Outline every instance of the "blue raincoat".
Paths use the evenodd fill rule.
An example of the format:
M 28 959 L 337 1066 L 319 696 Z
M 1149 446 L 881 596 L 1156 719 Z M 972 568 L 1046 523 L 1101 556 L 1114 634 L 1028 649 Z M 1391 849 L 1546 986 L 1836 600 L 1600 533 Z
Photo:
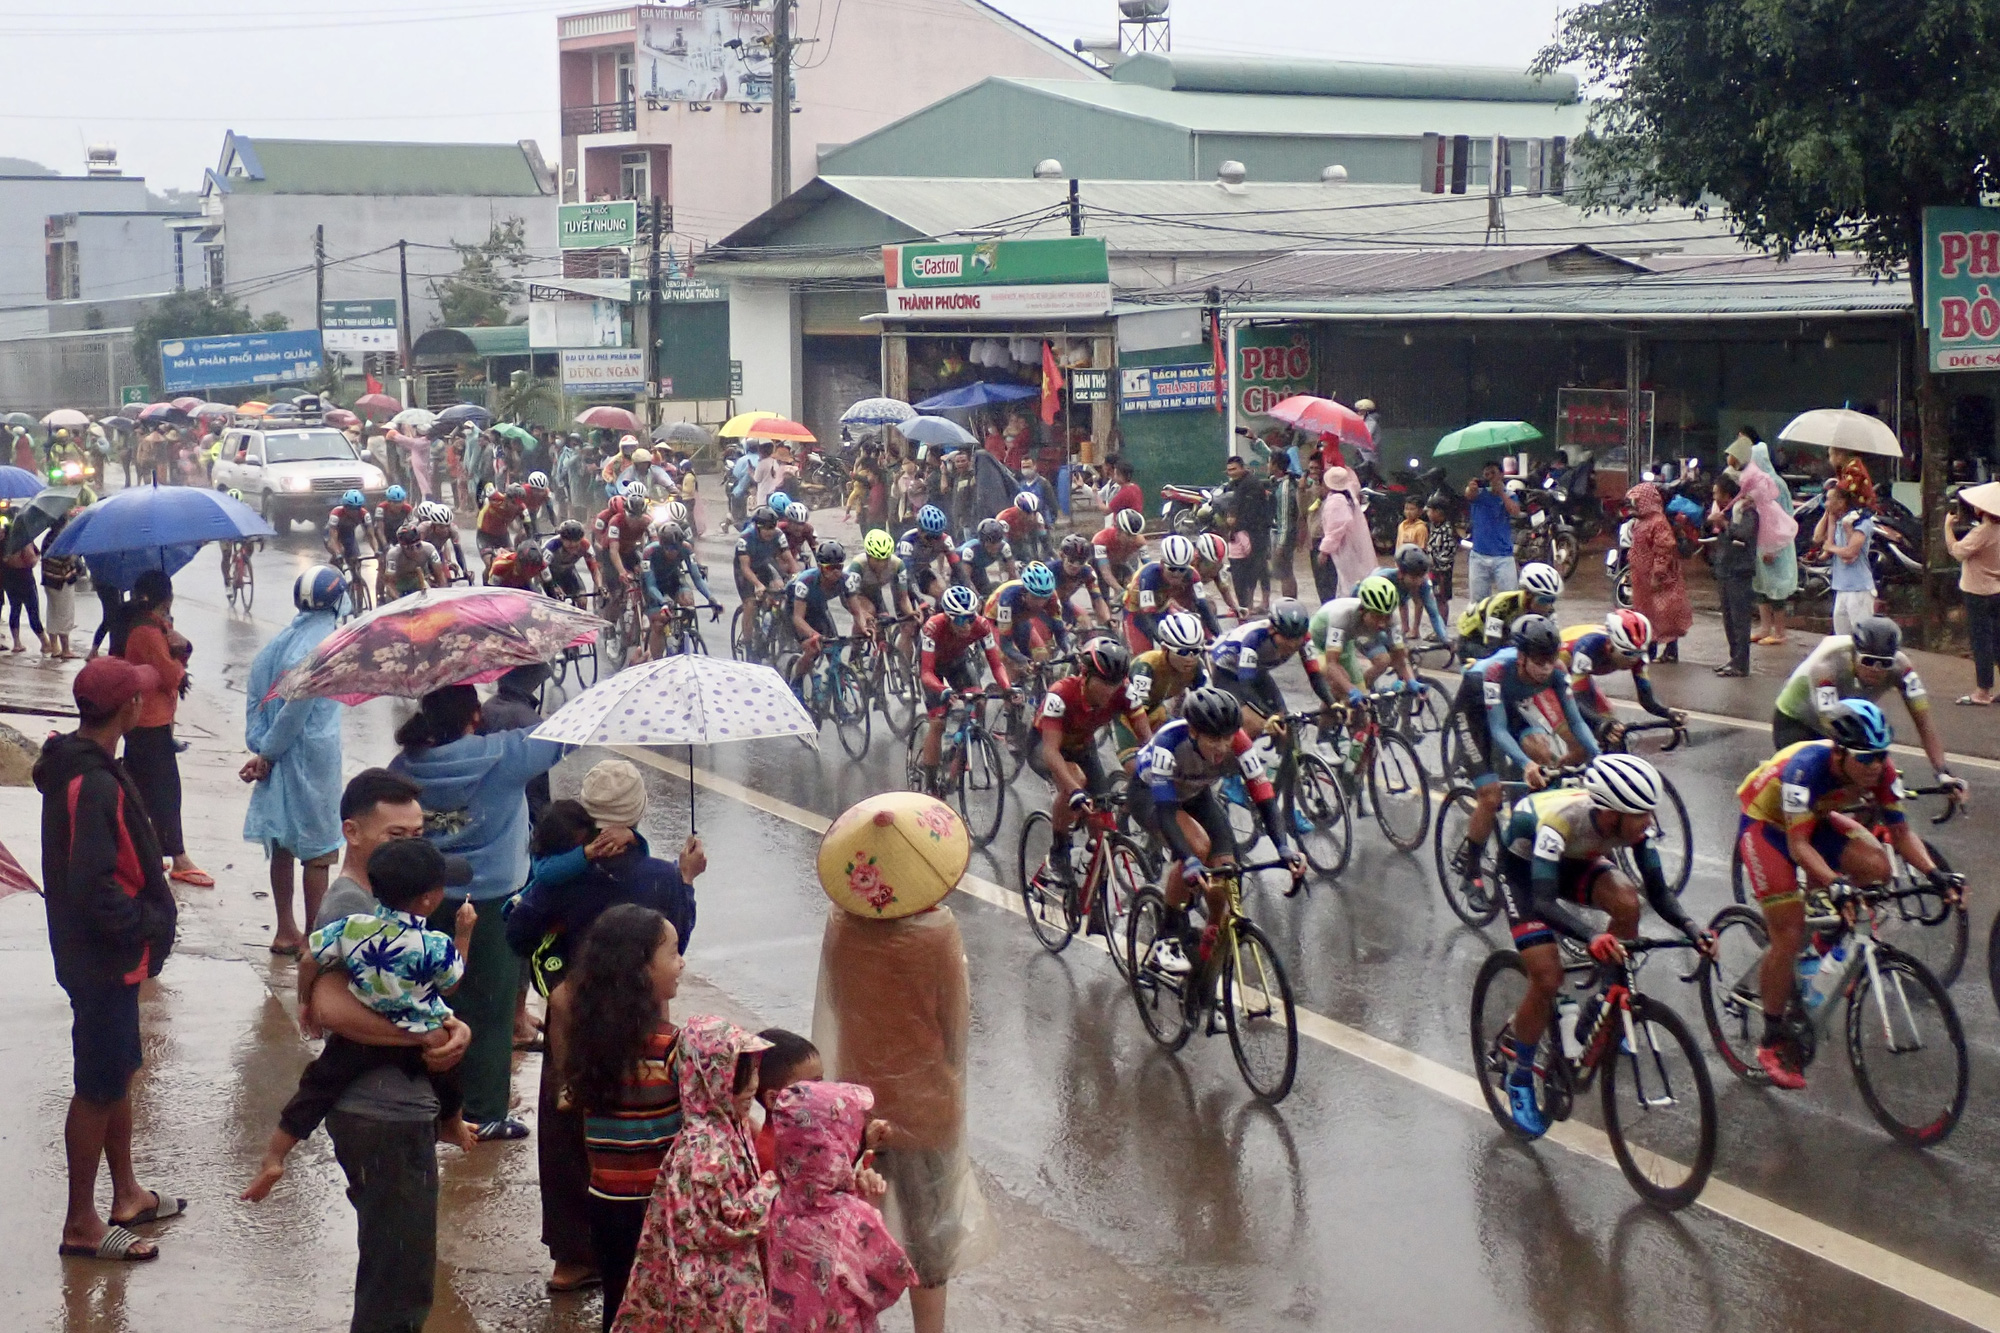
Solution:
M 342 840 L 338 810 L 342 788 L 341 705 L 329 698 L 262 701 L 281 677 L 313 651 L 338 625 L 336 610 L 303 611 L 259 651 L 252 664 L 247 685 L 246 747 L 272 764 L 270 776 L 254 785 L 244 825 L 245 840 L 282 846 L 304 861 L 339 850 Z

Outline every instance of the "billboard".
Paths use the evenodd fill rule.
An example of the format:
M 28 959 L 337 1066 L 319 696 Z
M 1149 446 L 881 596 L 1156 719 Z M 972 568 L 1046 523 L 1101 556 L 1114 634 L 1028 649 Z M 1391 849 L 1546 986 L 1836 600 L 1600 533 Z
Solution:
M 1097 237 L 1065 237 L 1032 240 L 888 245 L 883 247 L 885 286 L 893 288 L 982 287 L 1033 285 L 1093 285 L 1110 283 L 1106 241 Z
M 1215 366 L 1211 363 L 1123 368 L 1120 373 L 1120 409 L 1126 413 L 1199 410 L 1215 410 Z
M 210 389 L 309 381 L 323 373 L 323 355 L 320 334 L 316 329 L 167 340 L 159 343 L 163 392 L 170 395 Z
M 772 97 L 772 62 L 768 43 L 774 21 L 769 0 L 721 2 L 642 8 L 638 27 L 636 57 L 640 94 L 654 102 L 729 102 L 770 104 Z
M 638 242 L 637 201 L 626 200 L 558 205 L 558 247 L 562 250 L 583 249 L 630 248 Z
M 324 351 L 362 353 L 399 350 L 399 305 L 396 297 L 356 300 L 325 300 L 320 303 L 320 321 Z
M 645 390 L 644 353 L 636 349 L 596 349 L 592 350 L 564 350 L 561 354 L 560 377 L 564 392 L 581 393 L 635 394 Z
M 1940 373 L 2000 369 L 2000 233 L 2000 210 L 1963 207 L 1924 210 L 1923 321 L 1929 335 L 1931 369 Z
M 1277 325 L 1242 328 L 1237 332 L 1237 361 L 1236 386 L 1238 413 L 1247 416 L 1264 416 L 1270 407 L 1288 397 L 1312 392 L 1315 386 L 1313 350 L 1310 335 L 1301 327 Z

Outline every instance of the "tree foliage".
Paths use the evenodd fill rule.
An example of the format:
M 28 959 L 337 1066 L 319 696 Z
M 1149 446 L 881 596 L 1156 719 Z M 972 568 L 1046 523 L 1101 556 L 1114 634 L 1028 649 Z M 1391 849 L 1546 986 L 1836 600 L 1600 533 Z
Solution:
M 1803 250 L 1852 250 L 1883 271 L 1905 262 L 1921 239 L 1921 210 L 1927 206 L 1976 203 L 2000 172 L 1992 153 L 2000 142 L 2000 0 L 1594 0 L 1566 13 L 1535 68 L 1578 67 L 1593 101 L 1590 130 L 1579 140 L 1574 184 L 1586 206 L 1719 206 L 1747 241 L 1782 255 Z
M 254 317 L 240 301 L 229 293 L 204 289 L 175 291 L 133 322 L 133 354 L 154 393 L 161 392 L 160 342 L 174 339 L 285 330 L 290 326 L 287 318 L 276 312 Z
M 453 242 L 461 264 L 458 273 L 432 282 L 433 294 L 439 304 L 442 326 L 455 328 L 506 325 L 514 321 L 510 307 L 525 294 L 518 273 L 530 263 L 523 219 L 514 216 L 493 224 L 486 239 L 472 244 Z

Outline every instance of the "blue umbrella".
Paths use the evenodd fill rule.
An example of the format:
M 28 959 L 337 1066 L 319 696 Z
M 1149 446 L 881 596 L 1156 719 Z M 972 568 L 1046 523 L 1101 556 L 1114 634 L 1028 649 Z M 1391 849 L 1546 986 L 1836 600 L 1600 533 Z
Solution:
M 24 499 L 34 497 L 47 487 L 48 481 L 25 469 L 11 466 L 0 466 L 0 500 Z
M 128 589 L 141 571 L 157 568 L 171 574 L 191 561 L 202 543 L 275 535 L 270 525 L 253 510 L 219 491 L 196 487 L 154 485 L 125 490 L 91 507 L 72 520 L 47 554 L 87 556 L 93 578 Z
M 962 426 L 945 418 L 928 415 L 914 417 L 897 428 L 907 440 L 918 443 L 945 446 L 966 446 L 978 443 L 977 438 Z
M 1040 396 L 1041 390 L 1030 386 L 982 381 L 952 389 L 916 403 L 915 407 L 922 412 L 932 412 L 944 410 L 962 410 Z
M 840 420 L 843 424 L 866 426 L 900 425 L 917 415 L 915 409 L 903 401 L 885 397 L 873 397 L 856 402 L 842 414 Z
M 449 430 L 455 430 L 469 422 L 482 430 L 492 422 L 492 414 L 485 408 L 475 404 L 460 403 L 452 406 L 439 413 L 436 424 Z

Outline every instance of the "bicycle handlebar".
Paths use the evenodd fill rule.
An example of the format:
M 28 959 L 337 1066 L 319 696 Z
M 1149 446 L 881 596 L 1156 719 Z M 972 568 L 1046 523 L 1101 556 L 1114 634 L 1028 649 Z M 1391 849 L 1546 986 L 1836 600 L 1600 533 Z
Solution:
M 1670 752 L 1679 748 L 1688 742 L 1688 735 L 1685 725 L 1669 719 L 1654 719 L 1649 721 L 1628 723 L 1623 726 L 1622 735 L 1627 738 L 1636 733 L 1643 733 L 1665 729 L 1671 730 L 1673 735 L 1669 742 L 1662 748 L 1661 753 Z
M 1936 784 L 1930 786 L 1905 789 L 1905 795 L 1915 797 L 1946 795 L 1950 789 L 1941 784 Z M 1929 820 L 1933 826 L 1942 825 L 1949 822 L 1956 817 L 1962 807 L 1960 802 L 1947 800 L 1944 813 Z

